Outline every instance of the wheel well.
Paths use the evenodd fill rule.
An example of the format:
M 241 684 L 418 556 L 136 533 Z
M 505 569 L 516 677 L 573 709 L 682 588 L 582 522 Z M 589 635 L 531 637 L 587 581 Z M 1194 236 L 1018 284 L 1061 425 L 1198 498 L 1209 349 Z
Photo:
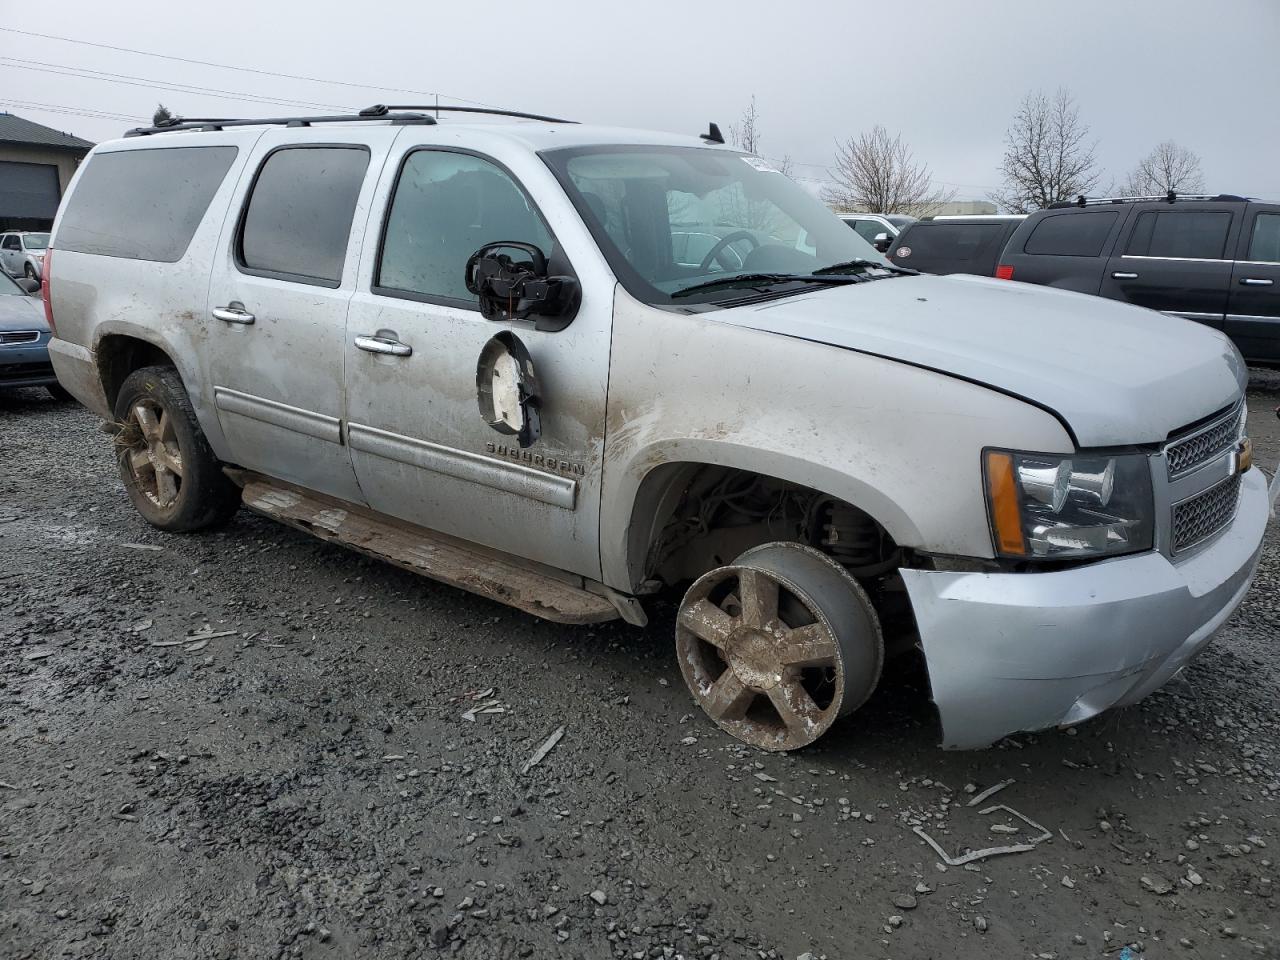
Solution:
M 917 632 L 900 569 L 920 561 L 910 550 L 899 546 L 881 522 L 860 507 L 816 489 L 756 472 L 702 463 L 665 464 L 647 475 L 637 497 L 628 543 L 632 582 L 646 592 L 684 584 L 717 567 L 730 564 L 747 549 L 769 542 L 795 542 L 812 546 L 838 561 L 867 592 L 880 618 L 889 652 L 895 655 L 911 647 Z
M 702 463 L 666 464 L 647 475 L 639 492 L 630 532 L 629 559 L 634 583 L 655 580 L 667 585 L 688 581 L 713 568 L 732 562 L 737 555 L 753 546 L 774 541 L 798 542 L 813 546 L 833 557 L 860 580 L 878 577 L 898 567 L 904 554 L 881 523 L 861 508 L 818 490 L 757 472 Z
M 174 366 L 172 359 L 160 348 L 147 341 L 124 335 L 110 335 L 102 338 L 96 349 L 97 365 L 107 402 L 114 411 L 116 399 L 124 380 L 135 370 L 145 366 L 158 365 Z

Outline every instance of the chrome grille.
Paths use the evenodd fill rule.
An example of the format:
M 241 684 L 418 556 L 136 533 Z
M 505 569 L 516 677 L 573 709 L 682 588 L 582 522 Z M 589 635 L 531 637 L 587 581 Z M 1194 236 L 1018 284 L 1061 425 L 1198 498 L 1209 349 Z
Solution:
M 10 345 L 36 342 L 40 335 L 38 331 L 4 331 L 0 333 L 0 345 Z
M 1174 506 L 1172 513 L 1172 552 L 1177 553 L 1201 542 L 1216 533 L 1229 523 L 1234 515 L 1239 495 L 1240 475 L 1236 474 L 1204 491 Z
M 1186 437 L 1173 442 L 1166 449 L 1168 475 L 1171 479 L 1197 467 L 1234 446 L 1240 438 L 1241 409 L 1239 405 L 1222 418 Z

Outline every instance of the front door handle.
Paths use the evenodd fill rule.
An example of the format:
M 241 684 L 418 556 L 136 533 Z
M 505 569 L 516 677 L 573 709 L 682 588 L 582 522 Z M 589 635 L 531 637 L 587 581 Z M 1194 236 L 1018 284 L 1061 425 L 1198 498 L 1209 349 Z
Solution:
M 1138 274 L 1134 272 L 1114 272 L 1110 275 L 1115 279 L 1138 279 Z
M 1254 278 L 1245 277 L 1239 281 L 1241 285 L 1256 286 L 1269 286 L 1273 285 L 1272 279 Z
M 244 309 L 242 304 L 234 302 L 226 306 L 213 308 L 211 314 L 214 318 L 224 322 L 245 325 L 252 325 L 255 321 L 255 316 Z
M 358 349 L 371 353 L 402 357 L 409 357 L 412 353 L 412 347 L 395 339 L 387 337 L 362 335 L 355 338 L 354 343 Z

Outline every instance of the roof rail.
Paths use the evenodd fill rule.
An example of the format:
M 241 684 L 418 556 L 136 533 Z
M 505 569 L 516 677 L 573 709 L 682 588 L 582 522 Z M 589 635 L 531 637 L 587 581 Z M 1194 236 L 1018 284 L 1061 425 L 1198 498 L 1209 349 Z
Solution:
M 578 123 L 575 121 L 524 112 L 491 108 L 448 105 L 415 104 L 411 105 L 391 105 L 377 104 L 360 110 L 360 117 L 378 118 L 385 117 L 392 111 L 413 110 L 432 111 L 436 113 L 445 112 L 468 113 L 525 119 L 551 123 Z
M 1247 202 L 1250 198 L 1229 194 L 1210 195 L 1206 194 L 1180 194 L 1170 191 L 1164 195 L 1099 198 L 1088 198 L 1082 195 L 1073 200 L 1056 201 L 1049 204 L 1047 209 L 1059 209 L 1100 205 L 1145 202 L 1205 201 L 1224 202 Z
M 435 118 L 421 114 L 402 114 L 395 116 L 365 114 L 362 110 L 361 114 L 266 118 L 178 118 L 156 126 L 135 128 L 125 132 L 126 137 L 146 136 L 161 133 L 196 130 L 208 132 L 230 127 L 265 125 L 279 125 L 291 127 L 305 127 L 319 123 L 340 123 L 390 120 L 394 123 L 432 125 L 436 123 Z

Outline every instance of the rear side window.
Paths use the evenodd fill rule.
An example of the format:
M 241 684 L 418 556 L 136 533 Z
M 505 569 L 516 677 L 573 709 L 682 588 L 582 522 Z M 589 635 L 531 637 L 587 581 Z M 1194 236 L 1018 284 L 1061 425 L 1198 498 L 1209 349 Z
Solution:
M 1257 262 L 1280 263 L 1280 214 L 1263 213 L 1256 215 L 1247 260 Z
M 56 245 L 58 249 L 96 255 L 172 263 L 181 260 L 214 195 L 234 160 L 238 150 L 233 145 L 129 150 L 92 156 L 82 174 L 59 223 Z
M 971 260 L 990 252 L 994 246 L 1000 242 L 1006 227 L 1002 222 L 978 223 L 957 223 L 935 222 L 910 226 L 897 252 L 899 258 L 903 247 L 910 248 L 909 258 L 914 261 L 933 260 L 964 261 Z
M 1231 222 L 1231 213 L 1224 211 L 1147 211 L 1139 215 L 1125 251 L 1125 255 L 1188 259 L 1222 259 Z
M 1034 255 L 1093 257 L 1100 255 L 1107 238 L 1115 224 L 1118 213 L 1111 211 L 1094 213 L 1066 213 L 1046 216 L 1036 224 L 1024 245 L 1024 253 Z
M 301 146 L 276 149 L 266 157 L 255 179 L 242 222 L 238 247 L 239 265 L 245 272 L 337 288 L 341 281 L 354 212 L 369 161 L 369 151 L 363 146 Z

